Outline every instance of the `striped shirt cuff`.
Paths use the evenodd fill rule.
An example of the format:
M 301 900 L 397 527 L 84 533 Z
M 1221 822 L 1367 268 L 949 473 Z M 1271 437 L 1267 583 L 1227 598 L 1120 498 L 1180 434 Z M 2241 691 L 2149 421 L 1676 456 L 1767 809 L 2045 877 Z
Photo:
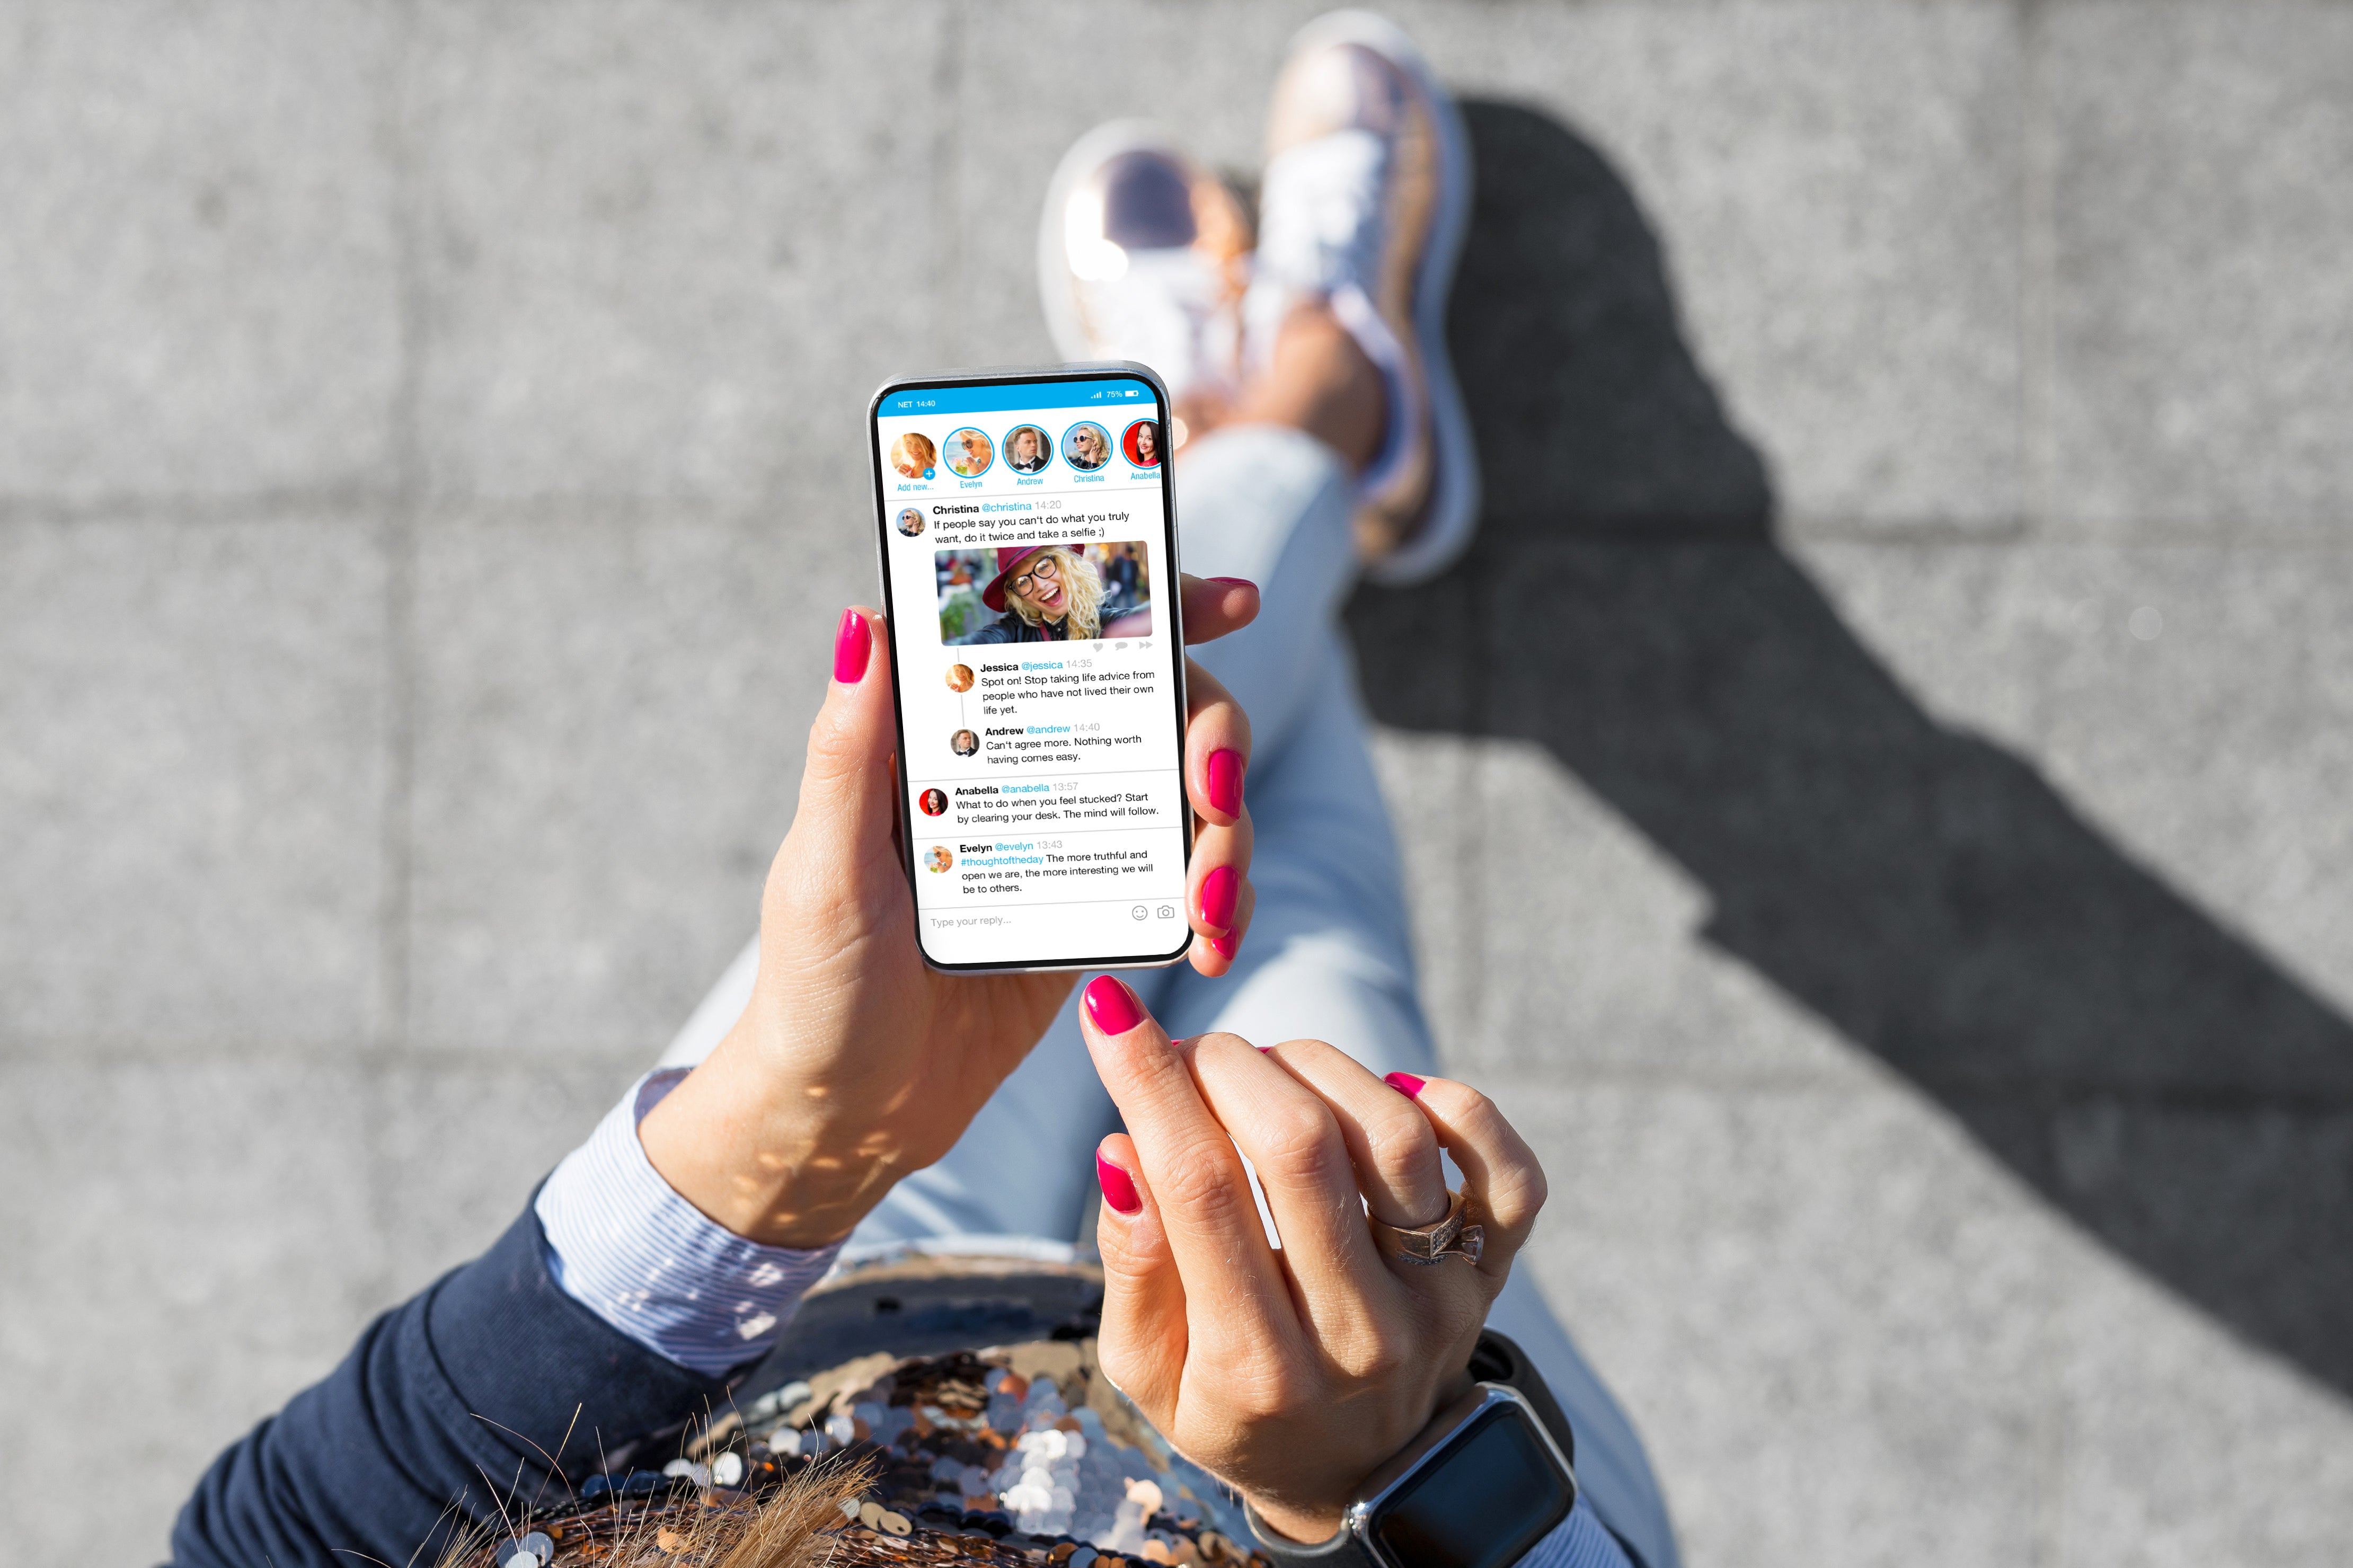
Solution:
M 763 1246 L 733 1235 L 681 1198 L 652 1167 L 637 1135 L 637 1122 L 691 1069 L 658 1068 L 641 1079 L 543 1184 L 534 1207 L 553 1255 L 551 1272 L 565 1291 L 630 1340 L 691 1371 L 716 1377 L 766 1352 L 780 1338 L 806 1290 L 831 1268 L 840 1245 L 807 1251 Z
M 1529 1550 L 1519 1562 L 1516 1568 L 1632 1568 L 1627 1552 L 1597 1517 L 1581 1491 L 1569 1516 Z

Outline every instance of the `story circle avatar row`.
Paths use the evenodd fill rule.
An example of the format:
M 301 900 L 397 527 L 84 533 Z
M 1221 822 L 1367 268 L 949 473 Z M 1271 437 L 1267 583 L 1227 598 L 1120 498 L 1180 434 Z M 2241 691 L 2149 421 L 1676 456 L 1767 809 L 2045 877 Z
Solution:
M 996 441 L 976 426 L 958 426 L 938 443 L 917 432 L 904 432 L 893 441 L 889 455 L 892 467 L 902 479 L 929 480 L 937 478 L 942 466 L 958 479 L 978 479 L 994 468 L 1001 453 L 1008 467 L 1020 475 L 1038 475 L 1057 460 L 1082 473 L 1098 472 L 1108 465 L 1115 452 L 1135 469 L 1157 469 L 1165 453 L 1159 421 L 1146 417 L 1129 423 L 1115 446 L 1105 425 L 1091 420 L 1075 422 L 1056 441 L 1042 426 L 1032 423 L 1017 424 Z

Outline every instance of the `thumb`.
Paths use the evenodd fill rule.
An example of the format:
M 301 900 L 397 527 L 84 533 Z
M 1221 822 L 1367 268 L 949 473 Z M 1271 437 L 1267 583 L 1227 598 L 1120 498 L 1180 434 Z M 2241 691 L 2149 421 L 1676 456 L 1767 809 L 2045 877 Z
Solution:
M 844 611 L 834 643 L 832 678 L 825 701 L 810 731 L 795 828 L 797 836 L 805 826 L 829 843 L 860 859 L 877 856 L 896 862 L 892 842 L 897 816 L 897 777 L 893 763 L 893 711 L 889 658 L 881 645 L 888 625 L 876 612 L 855 605 Z
M 1112 1384 L 1148 1414 L 1164 1416 L 1173 1408 L 1189 1347 L 1183 1282 L 1142 1173 L 1142 1163 L 1130 1136 L 1119 1132 L 1104 1139 L 1096 1151 L 1096 1171 L 1103 1199 L 1095 1234 L 1105 1289 L 1098 1342 L 1100 1364 Z

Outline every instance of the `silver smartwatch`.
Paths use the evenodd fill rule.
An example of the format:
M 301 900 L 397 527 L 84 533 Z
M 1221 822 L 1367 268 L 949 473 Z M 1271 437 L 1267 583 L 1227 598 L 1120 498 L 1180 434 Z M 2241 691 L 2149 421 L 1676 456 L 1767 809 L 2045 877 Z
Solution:
M 1438 1414 L 1414 1440 L 1364 1481 L 1335 1536 L 1313 1545 L 1289 1540 L 1250 1511 L 1250 1521 L 1261 1548 L 1278 1568 L 1508 1568 L 1567 1518 L 1577 1497 L 1569 1436 L 1556 1403 L 1512 1342 L 1491 1332 L 1483 1335 L 1469 1369 L 1479 1380 L 1469 1394 Z

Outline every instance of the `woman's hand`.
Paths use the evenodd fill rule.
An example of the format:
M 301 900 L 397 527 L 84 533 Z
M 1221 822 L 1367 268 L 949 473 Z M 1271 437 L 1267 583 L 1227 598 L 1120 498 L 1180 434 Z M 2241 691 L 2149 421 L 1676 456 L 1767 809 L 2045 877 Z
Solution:
M 845 613 L 835 650 L 833 684 L 811 731 L 797 813 L 765 883 L 758 976 L 749 1007 L 710 1058 L 642 1121 L 639 1139 L 656 1170 L 689 1202 L 732 1232 L 768 1245 L 812 1247 L 843 1238 L 901 1178 L 940 1159 L 1046 1029 L 1074 982 L 1070 974 L 950 976 L 926 967 L 915 944 L 914 909 L 897 837 L 899 778 L 893 754 L 893 708 L 882 618 L 862 607 Z M 1184 777 L 1197 823 L 1190 886 L 1191 963 L 1206 975 L 1223 974 L 1249 922 L 1251 830 L 1241 791 L 1250 747 L 1248 720 L 1216 679 L 1188 662 L 1189 721 Z M 1187 640 L 1208 641 L 1247 625 L 1258 610 L 1258 592 L 1247 582 L 1183 579 Z
M 1105 1198 L 1097 1233 L 1107 1282 L 1100 1350 L 1103 1371 L 1182 1452 L 1240 1489 L 1270 1525 L 1303 1543 L 1329 1538 L 1360 1480 L 1422 1430 L 1442 1401 L 1463 1391 L 1478 1334 L 1546 1194 L 1538 1162 L 1489 1100 L 1458 1082 L 1397 1076 L 1384 1082 L 1329 1044 L 1293 1040 L 1263 1051 L 1229 1034 L 1171 1043 L 1124 984 L 1106 975 L 1091 983 L 1082 1008 L 1092 1057 L 1130 1131 L 1104 1140 L 1097 1155 Z M 1440 1149 L 1462 1170 L 1469 1221 L 1485 1227 L 1481 1262 L 1451 1257 L 1430 1265 L 1391 1261 L 1377 1250 L 1366 1215 L 1408 1229 L 1433 1224 L 1448 1212 Z M 1240 1156 L 1254 1164 L 1283 1247 L 1270 1247 Z

